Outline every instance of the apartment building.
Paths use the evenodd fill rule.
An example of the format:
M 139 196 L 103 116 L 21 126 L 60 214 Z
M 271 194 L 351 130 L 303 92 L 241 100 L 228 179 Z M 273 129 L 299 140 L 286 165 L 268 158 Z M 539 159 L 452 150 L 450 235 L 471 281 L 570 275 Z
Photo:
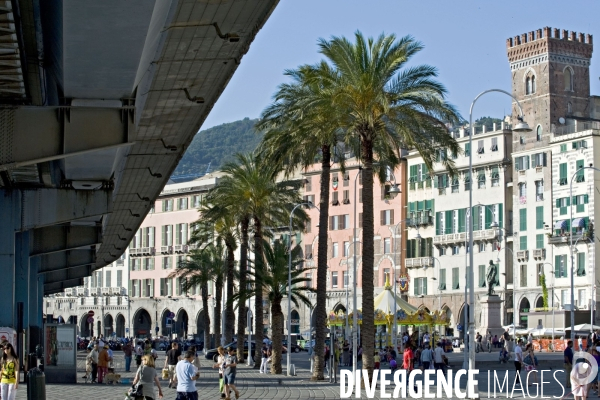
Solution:
M 468 221 L 473 223 L 475 295 L 476 300 L 475 315 L 477 321 L 481 312 L 478 299 L 487 292 L 485 274 L 487 266 L 491 261 L 499 267 L 499 275 L 495 292 L 505 300 L 510 292 L 512 280 L 511 233 L 512 199 L 506 188 L 511 186 L 513 173 L 510 164 L 512 148 L 512 135 L 509 125 L 494 124 L 492 131 L 486 132 L 485 127 L 475 127 L 471 145 L 468 130 L 460 129 L 453 133 L 463 154 L 449 154 L 446 149 L 440 151 L 436 158 L 440 161 L 449 157 L 453 159 L 458 172 L 453 176 L 438 162 L 430 172 L 417 151 L 410 151 L 407 157 L 408 180 L 406 234 L 403 243 L 409 280 L 408 294 L 410 303 L 429 311 L 444 310 L 450 322 L 446 334 L 463 334 L 455 330 L 458 324 L 464 325 L 465 288 L 467 283 L 468 241 Z M 473 182 L 470 181 L 468 171 L 469 155 L 472 151 L 473 161 Z M 473 208 L 469 213 L 469 191 L 472 186 Z

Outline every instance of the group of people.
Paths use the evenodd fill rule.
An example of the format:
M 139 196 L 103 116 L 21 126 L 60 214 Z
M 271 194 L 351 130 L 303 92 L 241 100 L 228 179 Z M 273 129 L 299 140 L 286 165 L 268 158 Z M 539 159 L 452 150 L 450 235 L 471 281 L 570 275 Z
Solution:
M 595 376 L 591 383 L 586 383 L 588 375 L 593 372 L 591 366 L 585 358 L 578 356 L 573 347 L 574 344 L 572 340 L 569 340 L 563 354 L 564 358 L 564 367 L 567 374 L 566 379 L 566 387 L 571 389 L 575 399 L 581 398 L 585 400 L 590 390 L 595 390 L 595 393 L 598 395 L 600 388 L 600 372 Z M 581 337 L 578 340 L 578 344 L 579 352 L 587 351 L 595 360 L 598 365 L 600 365 L 600 336 L 597 332 L 593 332 L 589 337 L 586 350 L 584 350 Z
M 91 346 L 87 346 L 86 365 L 86 374 L 82 377 L 85 379 L 91 378 L 92 383 L 97 383 L 102 384 L 106 375 L 107 375 L 112 364 L 113 358 L 113 353 L 109 346 L 100 340 L 100 341 L 89 342 Z

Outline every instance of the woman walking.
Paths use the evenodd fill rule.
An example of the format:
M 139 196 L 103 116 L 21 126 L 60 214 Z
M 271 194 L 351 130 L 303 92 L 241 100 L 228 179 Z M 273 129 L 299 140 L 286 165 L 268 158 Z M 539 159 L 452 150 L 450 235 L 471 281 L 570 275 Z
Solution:
M 142 390 L 143 396 L 136 397 L 135 400 L 155 400 L 154 383 L 158 388 L 159 398 L 163 398 L 163 395 L 159 380 L 156 371 L 154 358 L 150 355 L 144 355 L 142 358 L 142 364 L 136 373 L 133 383 L 134 387 L 139 381 L 142 385 Z
M 529 381 L 529 374 L 533 375 L 533 383 L 537 385 L 538 383 L 537 374 L 537 370 L 538 362 L 537 358 L 534 354 L 533 345 L 530 343 L 528 343 L 525 348 L 525 356 L 523 360 L 523 363 L 528 376 L 527 377 L 527 381 Z M 532 382 L 527 385 L 532 386 Z
M 226 388 L 224 382 L 224 376 L 225 356 L 225 352 L 223 347 L 219 346 L 217 349 L 218 352 L 217 361 L 213 366 L 213 369 L 218 367 L 219 371 L 219 387 L 221 394 L 221 398 L 229 397 L 227 391 L 227 396 L 225 390 Z
M 350 357 L 350 346 L 348 340 L 345 340 L 343 347 L 343 358 L 342 362 L 344 366 L 348 366 L 351 364 Z
M 225 357 L 224 374 L 225 393 L 227 393 L 226 400 L 230 399 L 229 395 L 230 391 L 234 391 L 236 400 L 241 396 L 238 390 L 235 385 L 236 370 L 237 362 L 237 358 L 235 354 L 235 350 L 233 348 L 229 348 L 229 355 Z
M 1 377 L 0 383 L 1 391 L 1 398 L 5 400 L 14 400 L 16 396 L 16 392 L 18 388 L 18 383 L 19 363 L 17 355 L 11 343 L 7 343 L 4 348 L 4 352 L 2 356 L 2 361 L 0 373 Z

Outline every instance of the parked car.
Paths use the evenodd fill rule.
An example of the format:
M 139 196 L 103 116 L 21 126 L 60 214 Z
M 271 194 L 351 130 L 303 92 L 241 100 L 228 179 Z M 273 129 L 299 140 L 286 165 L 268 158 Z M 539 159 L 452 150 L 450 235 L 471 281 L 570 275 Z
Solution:
M 297 344 L 292 344 L 292 346 L 290 347 L 288 347 L 287 342 L 287 340 L 283 340 L 282 343 L 282 345 L 286 348 L 290 348 L 292 352 L 298 353 L 301 351 L 308 351 L 308 349 L 306 349 L 306 350 Z
M 209 350 L 207 350 L 205 357 L 206 359 L 211 360 L 215 362 L 217 361 L 218 352 L 216 348 Z M 224 348 L 232 348 L 236 350 L 237 350 L 237 342 L 233 342 L 224 346 Z M 255 342 L 251 342 L 251 353 L 252 357 L 254 357 L 256 349 Z M 248 353 L 248 343 L 246 340 L 244 343 L 244 356 L 247 357 Z

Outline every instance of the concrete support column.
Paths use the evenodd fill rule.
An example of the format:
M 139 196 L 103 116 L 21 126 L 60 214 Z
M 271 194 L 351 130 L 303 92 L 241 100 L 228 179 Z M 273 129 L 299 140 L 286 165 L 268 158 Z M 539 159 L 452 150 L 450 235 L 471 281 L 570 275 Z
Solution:
M 17 232 L 15 235 L 15 302 L 22 302 L 24 306 L 22 325 L 25 329 L 29 324 L 29 313 L 28 311 L 30 295 L 30 287 L 29 248 L 29 231 Z M 15 326 L 19 325 L 18 324 L 15 318 Z
M 0 307 L 0 326 L 16 328 L 15 287 L 15 233 L 20 225 L 21 210 L 20 191 L 0 190 L 0 221 L 3 221 L 0 225 L 0 258 L 0 276 L 4 277 L 4 283 L 2 289 L 3 307 Z

